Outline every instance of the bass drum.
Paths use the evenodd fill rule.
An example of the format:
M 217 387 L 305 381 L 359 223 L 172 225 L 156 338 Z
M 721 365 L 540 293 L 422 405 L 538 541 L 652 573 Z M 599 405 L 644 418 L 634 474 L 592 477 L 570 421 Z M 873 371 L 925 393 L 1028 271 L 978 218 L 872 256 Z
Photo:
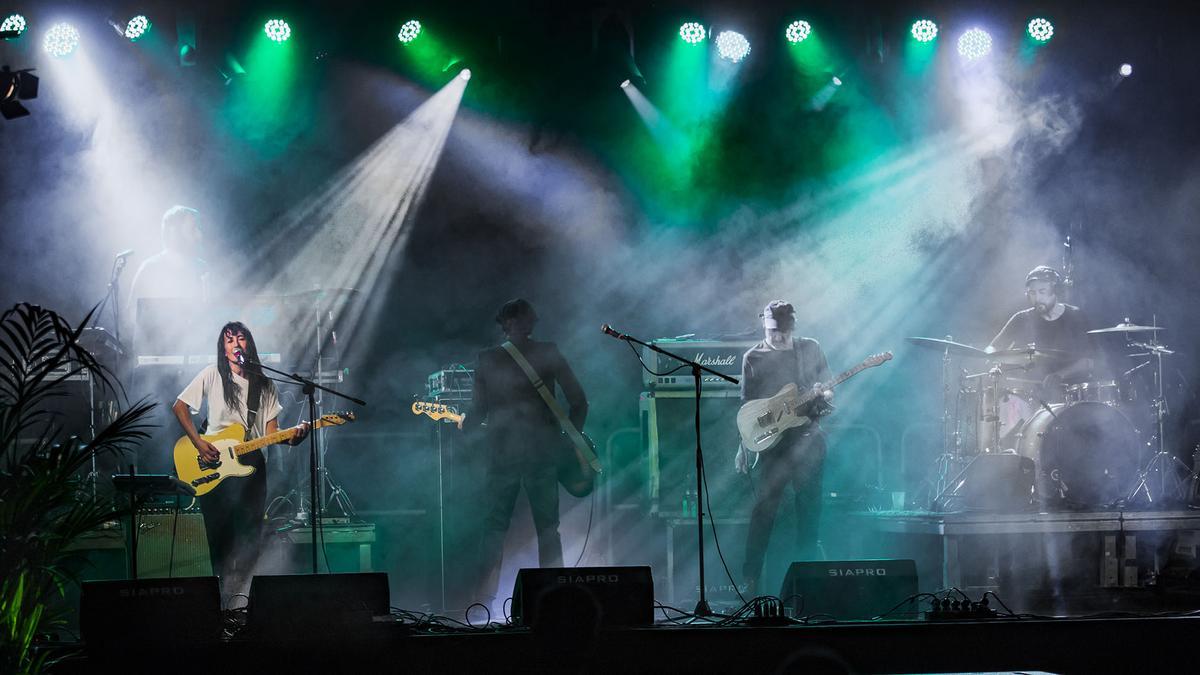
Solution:
M 1037 410 L 1022 430 L 1017 443 L 1018 453 L 1035 461 L 1037 469 L 1036 487 L 1042 508 L 1104 508 L 1123 498 L 1135 483 L 1139 467 L 1139 448 L 1141 444 L 1135 427 L 1118 408 L 1099 402 L 1084 402 L 1068 406 L 1063 404 L 1050 405 L 1053 414 L 1044 408 Z

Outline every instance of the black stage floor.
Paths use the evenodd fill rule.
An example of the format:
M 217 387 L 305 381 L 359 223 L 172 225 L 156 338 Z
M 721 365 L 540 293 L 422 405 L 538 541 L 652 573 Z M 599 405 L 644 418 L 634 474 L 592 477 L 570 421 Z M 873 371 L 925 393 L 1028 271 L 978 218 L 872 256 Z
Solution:
M 169 648 L 153 644 L 73 661 L 64 672 L 266 672 L 391 672 L 452 673 L 456 672 L 715 673 L 719 672 L 898 673 L 1004 671 L 1045 671 L 1059 673 L 1142 672 L 1195 672 L 1200 617 L 1158 617 L 1154 618 L 1015 619 L 963 622 L 888 622 L 769 627 L 664 626 L 602 631 L 592 639 L 560 635 L 540 635 L 525 629 L 486 630 L 445 634 L 416 634 L 402 624 L 375 625 L 352 634 L 323 635 L 283 642 L 233 640 L 219 644 Z

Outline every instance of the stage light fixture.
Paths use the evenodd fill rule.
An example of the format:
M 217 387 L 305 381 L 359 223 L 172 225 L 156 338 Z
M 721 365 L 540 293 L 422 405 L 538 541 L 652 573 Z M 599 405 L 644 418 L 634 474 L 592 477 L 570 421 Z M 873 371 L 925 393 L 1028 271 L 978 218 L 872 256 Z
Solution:
M 264 26 L 264 32 L 268 38 L 277 43 L 282 43 L 290 39 L 292 32 L 290 26 L 285 20 L 279 19 L 270 19 Z
M 983 57 L 990 53 L 992 46 L 992 38 L 987 32 L 979 28 L 972 28 L 963 33 L 958 40 L 957 45 L 958 51 L 960 55 L 969 60 L 975 60 Z
M 397 37 L 402 44 L 409 44 L 421 34 L 422 26 L 420 22 L 415 20 L 410 20 L 403 24 Z
M 70 55 L 78 47 L 80 36 L 78 30 L 68 23 L 56 23 L 46 32 L 43 43 L 44 50 L 53 57 L 64 57 Z
M 1031 20 L 1027 27 L 1027 31 L 1030 37 L 1039 42 L 1046 42 L 1051 39 L 1054 33 L 1054 29 L 1052 24 L 1049 20 L 1039 17 Z
M 682 25 L 679 32 L 681 39 L 685 42 L 691 44 L 698 44 L 704 41 L 708 36 L 707 32 L 704 26 L 697 22 L 687 22 Z
M 934 21 L 926 19 L 922 19 L 913 23 L 911 29 L 912 37 L 918 41 L 923 43 L 932 41 L 938 36 L 938 29 L 937 25 Z
M 0 68 L 0 114 L 5 120 L 30 115 L 29 111 L 22 105 L 20 101 L 36 98 L 38 94 L 38 78 L 32 74 L 31 69 L 12 72 L 7 65 Z
M 630 79 L 626 79 L 620 83 L 620 88 L 624 89 L 628 88 L 631 84 L 631 80 Z
M 785 32 L 786 39 L 791 43 L 796 44 L 801 42 L 808 38 L 811 32 L 811 25 L 806 20 L 798 20 L 792 22 L 787 28 Z
M 831 80 L 832 84 L 835 86 L 839 87 L 843 85 L 843 81 L 837 76 L 833 76 Z
M 152 25 L 146 16 L 142 15 L 137 15 L 130 19 L 127 23 L 124 33 L 125 37 L 132 41 L 136 41 L 145 35 Z
M 25 19 L 22 15 L 14 13 L 6 17 L 0 25 L 0 34 L 4 34 L 6 39 L 14 39 L 24 33 L 27 27 L 27 23 Z
M 733 63 L 737 63 L 747 57 L 751 50 L 750 43 L 744 35 L 734 31 L 723 31 L 716 36 L 716 42 L 720 58 L 727 60 Z
M 1127 63 L 1123 63 L 1118 69 L 1118 73 L 1123 77 L 1128 77 L 1132 75 L 1133 69 L 1132 65 Z
M 470 69 L 465 68 L 459 73 L 459 77 L 465 81 L 469 81 L 471 79 L 472 73 Z

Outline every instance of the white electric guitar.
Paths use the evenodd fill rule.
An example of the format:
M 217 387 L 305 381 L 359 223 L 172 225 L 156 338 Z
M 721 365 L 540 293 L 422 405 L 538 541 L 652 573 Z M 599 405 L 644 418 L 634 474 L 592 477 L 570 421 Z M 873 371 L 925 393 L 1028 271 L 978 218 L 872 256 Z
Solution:
M 801 394 L 794 383 L 788 383 L 775 395 L 769 398 L 748 401 L 740 408 L 736 419 L 743 446 L 753 452 L 763 452 L 774 446 L 779 440 L 785 430 L 806 425 L 810 422 L 810 418 L 800 413 L 819 395 L 812 389 Z M 821 386 L 820 391 L 833 388 L 867 368 L 876 367 L 893 358 L 891 351 L 869 357 Z

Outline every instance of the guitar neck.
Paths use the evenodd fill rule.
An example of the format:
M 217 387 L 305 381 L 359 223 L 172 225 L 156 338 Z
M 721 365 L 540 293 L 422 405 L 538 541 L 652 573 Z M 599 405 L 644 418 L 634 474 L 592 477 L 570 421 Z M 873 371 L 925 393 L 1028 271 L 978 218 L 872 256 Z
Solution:
M 297 429 L 290 428 L 285 430 L 271 434 L 236 445 L 233 450 L 236 456 L 241 456 L 268 446 L 284 442 L 293 438 L 298 434 Z M 315 430 L 331 424 L 320 419 L 319 420 L 312 424 L 312 429 Z
M 822 389 L 831 389 L 839 385 L 870 366 L 867 362 L 861 362 L 855 366 L 839 374 L 831 380 L 823 385 Z M 810 390 L 799 398 L 797 406 L 803 406 L 809 403 L 816 398 L 817 394 Z

